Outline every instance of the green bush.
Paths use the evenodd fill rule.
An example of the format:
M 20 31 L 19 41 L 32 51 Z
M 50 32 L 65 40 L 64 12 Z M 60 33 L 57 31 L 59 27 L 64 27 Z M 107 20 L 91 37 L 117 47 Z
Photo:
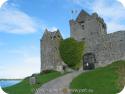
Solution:
M 84 47 L 84 42 L 82 41 L 83 42 L 78 42 L 74 39 L 72 38 L 68 38 L 66 39 L 61 41 L 59 51 L 60 49 L 60 53 L 63 60 L 70 68 L 77 69 L 79 68 L 81 64 L 81 60 L 83 55 Z

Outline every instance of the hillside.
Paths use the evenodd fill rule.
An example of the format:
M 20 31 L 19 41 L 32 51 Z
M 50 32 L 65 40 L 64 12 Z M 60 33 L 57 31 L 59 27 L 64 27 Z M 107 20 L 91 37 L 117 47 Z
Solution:
M 59 72 L 53 71 L 52 72 L 46 73 L 42 73 L 37 75 L 37 84 L 33 85 L 30 85 L 29 83 L 29 79 L 27 78 L 25 79 L 20 83 L 10 87 L 4 88 L 3 89 L 4 91 L 10 94 L 34 94 L 36 88 L 37 89 L 38 88 L 45 83 L 58 77 L 62 75 L 64 75 Z
M 80 91 L 74 91 L 73 94 L 115 94 L 121 91 L 123 88 L 125 84 L 125 61 L 119 61 L 115 62 L 108 66 L 103 68 L 99 68 L 95 70 L 85 73 L 80 74 L 79 76 L 74 79 L 70 85 L 70 88 L 76 90 L 76 89 L 78 90 L 82 90 Z

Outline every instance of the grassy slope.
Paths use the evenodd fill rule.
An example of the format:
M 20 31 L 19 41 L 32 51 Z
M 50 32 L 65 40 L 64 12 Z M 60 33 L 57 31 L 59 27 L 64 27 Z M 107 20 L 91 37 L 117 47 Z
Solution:
M 125 83 L 125 61 L 118 61 L 108 66 L 103 68 L 99 68 L 95 70 L 85 73 L 80 74 L 80 75 L 73 80 L 70 86 L 73 89 L 87 89 L 87 91 L 79 93 L 74 92 L 73 94 L 115 94 L 121 91 Z M 89 89 L 93 90 L 93 92 L 89 92 L 88 90 L 91 90 Z
M 4 91 L 10 94 L 33 94 L 34 90 L 35 89 L 39 87 L 43 84 L 49 81 L 58 77 L 62 75 L 61 73 L 57 72 L 50 72 L 52 73 L 42 74 L 37 75 L 37 82 L 39 82 L 39 84 L 33 85 L 32 86 L 29 84 L 29 80 L 27 78 L 22 81 L 22 82 L 16 85 L 9 87 L 3 89 Z

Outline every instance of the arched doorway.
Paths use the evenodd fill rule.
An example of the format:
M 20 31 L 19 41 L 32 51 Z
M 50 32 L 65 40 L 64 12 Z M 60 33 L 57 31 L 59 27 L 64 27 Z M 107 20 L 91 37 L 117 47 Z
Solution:
M 96 61 L 95 54 L 93 53 L 86 53 L 85 55 L 84 53 L 83 60 L 83 70 L 88 70 L 95 69 L 95 65 Z

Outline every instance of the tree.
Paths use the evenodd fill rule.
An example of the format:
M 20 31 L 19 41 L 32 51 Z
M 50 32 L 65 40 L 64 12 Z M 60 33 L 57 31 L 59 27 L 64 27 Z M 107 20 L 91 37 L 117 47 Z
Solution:
M 82 41 L 83 42 L 78 42 L 74 39 L 72 38 L 68 38 L 66 39 L 61 41 L 59 51 L 60 49 L 60 53 L 63 60 L 70 68 L 77 69 L 80 67 L 83 54 L 84 50 L 84 42 Z

